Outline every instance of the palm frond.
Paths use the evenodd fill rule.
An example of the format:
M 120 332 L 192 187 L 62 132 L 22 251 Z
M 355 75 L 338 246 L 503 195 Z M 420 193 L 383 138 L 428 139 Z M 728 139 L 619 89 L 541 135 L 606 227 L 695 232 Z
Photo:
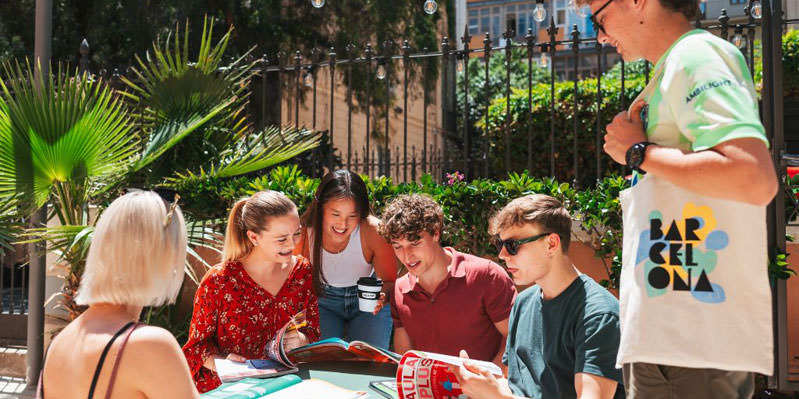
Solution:
M 4 255 L 8 251 L 14 251 L 13 244 L 24 231 L 22 219 L 17 212 L 18 207 L 14 197 L 7 197 L 0 200 L 0 255 Z
M 213 265 L 208 262 L 197 250 L 201 248 L 217 255 L 221 258 L 221 253 L 224 243 L 224 236 L 222 232 L 217 230 L 215 226 L 224 226 L 225 220 L 187 221 L 186 226 L 188 238 L 187 259 L 185 269 L 186 274 L 194 283 L 199 284 L 201 276 L 197 276 L 190 262 L 193 259 L 203 265 L 206 269 L 210 269 Z
M 24 239 L 17 243 L 23 243 L 47 242 L 49 251 L 57 255 L 57 262 L 65 262 L 70 265 L 71 273 L 80 276 L 90 247 L 94 230 L 94 226 L 84 225 L 61 225 L 27 229 L 21 236 Z
M 40 242 L 44 241 L 48 243 L 49 250 L 58 256 L 58 261 L 68 262 L 74 268 L 76 264 L 84 265 L 91 243 L 94 231 L 94 226 L 80 225 L 68 225 L 64 226 L 53 226 L 42 228 L 28 229 L 17 235 L 23 239 L 15 243 L 22 244 Z M 201 247 L 204 252 L 210 252 L 220 255 L 224 242 L 224 234 L 214 228 L 223 224 L 224 220 L 196 221 L 187 220 L 185 224 L 188 238 L 187 253 L 187 259 L 183 270 L 189 278 L 196 283 L 199 283 L 199 279 L 190 263 L 192 259 L 202 264 L 206 269 L 213 266 L 198 251 Z M 72 270 L 78 276 L 82 275 L 82 270 Z
M 130 172 L 134 172 L 139 170 L 153 161 L 186 137 L 202 127 L 211 120 L 220 115 L 223 111 L 229 107 L 230 102 L 220 104 L 204 113 L 196 113 L 186 120 L 169 120 L 158 126 L 151 135 L 151 138 L 142 155 L 131 167 Z
M 144 59 L 136 57 L 138 65 L 132 69 L 133 79 L 123 78 L 129 89 L 124 95 L 137 104 L 136 108 L 143 110 L 139 116 L 146 125 L 148 132 L 142 156 L 133 169 L 135 171 L 150 163 L 190 134 L 198 131 L 221 133 L 220 143 L 226 143 L 232 138 L 244 133 L 249 127 L 244 110 L 249 94 L 248 88 L 255 62 L 245 62 L 243 57 L 223 67 L 223 56 L 232 32 L 232 27 L 215 45 L 212 40 L 213 19 L 205 18 L 198 58 L 195 62 L 189 62 L 188 23 L 182 34 L 177 26 L 173 38 L 172 33 L 160 44 L 154 42 L 152 54 L 147 53 Z M 223 129 L 209 129 L 216 126 Z
M 218 156 L 209 167 L 200 169 L 198 173 L 191 172 L 183 173 L 178 173 L 175 177 L 167 179 L 168 183 L 174 185 L 178 180 L 184 184 L 186 180 L 203 180 L 214 177 L 219 178 L 237 176 L 266 168 L 287 160 L 317 146 L 322 135 L 318 132 L 305 129 L 268 127 L 262 131 L 242 138 L 229 149 Z
M 18 62 L 4 64 L 3 70 L 7 83 L 0 82 L 0 196 L 16 193 L 26 193 L 19 201 L 28 208 L 38 208 L 46 202 L 56 182 L 84 182 L 110 179 L 124 172 L 136 152 L 138 142 L 130 134 L 129 118 L 123 103 L 103 81 L 85 79 L 75 70 L 70 73 L 60 64 L 57 71 L 36 82 L 30 63 L 23 67 Z

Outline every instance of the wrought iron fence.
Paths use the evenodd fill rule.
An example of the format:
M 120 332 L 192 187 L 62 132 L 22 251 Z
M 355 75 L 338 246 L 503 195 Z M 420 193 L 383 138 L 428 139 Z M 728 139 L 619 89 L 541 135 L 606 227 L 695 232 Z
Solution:
M 603 107 L 603 73 L 608 69 L 607 58 L 616 52 L 600 44 L 595 37 L 583 37 L 576 24 L 564 39 L 558 39 L 559 29 L 551 18 L 545 36 L 537 37 L 530 27 L 522 41 L 515 42 L 516 33 L 509 29 L 503 33 L 504 44 L 495 46 L 489 33 L 484 35 L 482 48 L 469 48 L 472 39 L 467 26 L 460 40 L 462 48 L 455 48 L 448 37 L 443 37 L 438 50 L 413 52 L 409 42 L 384 41 L 377 50 L 370 44 L 363 45 L 363 53 L 358 54 L 355 45 L 348 45 L 343 52 L 349 56 L 343 59 L 333 47 L 325 54 L 314 48 L 304 57 L 298 50 L 291 57 L 284 53 L 262 57 L 257 64 L 258 77 L 253 79 L 251 93 L 260 95 L 259 110 L 250 105 L 248 112 L 263 125 L 266 118 L 267 97 L 279 97 L 278 104 L 291 104 L 293 119 L 270 121 L 278 124 L 309 125 L 312 129 L 326 130 L 336 154 L 313 152 L 314 164 L 328 169 L 343 166 L 372 176 L 385 175 L 400 181 L 416 180 L 424 172 L 441 181 L 446 173 L 457 169 L 469 177 L 501 177 L 512 171 L 528 170 L 587 186 L 610 172 L 626 173 L 625 168 L 616 166 L 602 151 L 601 140 L 605 125 L 613 115 L 627 108 L 629 98 L 636 94 L 629 86 L 625 62 L 621 61 L 620 89 L 617 108 Z M 511 125 L 511 54 L 514 50 L 524 52 L 527 64 L 526 89 L 528 110 L 533 106 L 533 66 L 538 55 L 549 57 L 550 113 L 548 132 L 535 131 L 528 112 L 525 132 L 516 132 Z M 752 13 L 747 6 L 747 23 L 731 25 L 726 10 L 721 10 L 717 23 L 708 24 L 696 19 L 695 25 L 715 33 L 742 49 L 751 73 L 754 73 L 755 40 L 761 25 L 760 13 Z M 432 61 L 441 66 L 440 85 L 431 85 L 423 80 L 419 89 L 423 92 L 422 127 L 415 130 L 408 125 L 410 80 L 408 72 L 415 68 L 423 70 Z M 351 79 L 354 68 L 364 68 L 370 72 L 366 81 L 365 104 L 354 105 L 352 88 L 347 88 L 343 107 L 336 102 L 337 78 Z M 455 65 L 473 58 L 482 58 L 485 66 L 482 71 L 484 96 L 479 104 L 470 100 L 470 71 L 465 67 L 459 82 Z M 505 102 L 504 124 L 494 129 L 477 129 L 469 116 L 472 109 L 480 109 L 483 115 L 481 122 L 488 128 L 493 122 L 489 111 L 492 101 L 503 94 Z M 401 94 L 395 104 L 388 100 L 376 105 L 372 102 L 377 85 L 385 85 L 386 94 L 391 92 L 391 79 L 385 75 L 389 65 L 395 66 L 401 78 Z M 559 76 L 573 76 L 571 115 L 557 116 L 556 87 Z M 430 99 L 439 86 L 442 98 L 455 99 L 440 109 L 444 123 L 440 129 L 434 129 L 429 122 Z M 596 81 L 595 107 L 580 103 L 579 81 L 580 76 Z M 502 87 L 491 86 L 489 64 L 496 55 L 504 56 L 506 67 Z M 121 87 L 121 77 L 129 68 L 101 69 L 98 73 L 116 87 Z M 390 135 L 391 111 L 395 108 L 402 112 L 401 138 Z M 334 123 L 337 112 L 346 112 L 346 140 L 334 140 L 341 125 Z M 273 74 L 277 74 L 282 92 L 268 93 L 266 81 Z M 365 129 L 357 131 L 353 127 L 353 114 L 359 111 L 365 118 Z M 81 42 L 81 67 L 88 70 L 88 43 Z M 319 93 L 318 80 L 323 73 L 332 82 L 325 93 Z M 594 67 L 589 77 L 579 61 L 593 58 Z M 580 116 L 589 113 L 592 121 L 590 129 L 580 125 Z M 300 110 L 303 106 L 310 111 L 310 120 L 300 120 Z M 421 137 L 421 145 L 409 144 L 409 136 Z M 650 64 L 643 60 L 647 84 L 650 76 Z M 329 107 L 322 109 L 318 99 L 326 95 Z M 430 137 L 435 134 L 440 144 L 433 145 Z M 325 117 L 328 125 L 320 126 L 319 117 Z M 361 138 L 361 145 L 353 144 L 355 138 Z M 381 133 L 374 129 L 381 122 Z M 310 171 L 317 176 L 324 172 Z
M 587 110 L 579 104 L 579 95 L 573 95 L 569 149 L 563 141 L 562 121 L 556 120 L 556 97 L 555 88 L 558 75 L 579 76 L 580 57 L 596 56 L 596 67 L 592 74 L 598 88 L 602 88 L 603 61 L 611 51 L 598 43 L 596 37 L 583 37 L 575 24 L 566 39 L 558 39 L 559 29 L 552 18 L 545 37 L 537 38 L 530 28 L 522 41 L 514 43 L 515 32 L 508 30 L 503 34 L 504 45 L 494 46 L 489 33 L 485 34 L 482 48 L 470 48 L 471 37 L 467 27 L 460 39 L 464 48 L 454 49 L 448 37 L 442 37 L 440 50 L 412 53 L 408 42 L 404 41 L 397 55 L 391 52 L 397 45 L 392 41 L 384 42 L 378 55 L 369 43 L 362 54 L 355 54 L 353 44 L 347 47 L 348 58 L 341 59 L 332 47 L 323 61 L 318 51 L 304 58 L 298 50 L 291 60 L 282 53 L 271 61 L 265 58 L 261 60 L 262 78 L 267 74 L 279 74 L 284 86 L 290 87 L 280 95 L 293 94 L 293 119 L 285 122 L 301 125 L 299 111 L 302 104 L 311 110 L 312 127 L 326 129 L 333 138 L 335 112 L 347 112 L 347 143 L 334 142 L 333 146 L 339 148 L 343 166 L 371 175 L 389 175 L 400 181 L 415 180 L 417 173 L 431 173 L 439 179 L 446 172 L 459 169 L 469 177 L 498 177 L 521 168 L 512 166 L 511 118 L 510 114 L 511 70 L 507 66 L 503 87 L 490 87 L 489 62 L 493 54 L 504 54 L 506 63 L 511 63 L 510 53 L 515 50 L 526 51 L 528 108 L 532 110 L 532 66 L 537 55 L 548 55 L 550 59 L 550 126 L 546 143 L 535 143 L 532 123 L 527 123 L 526 158 L 526 169 L 533 170 L 533 158 L 548 157 L 548 175 L 588 185 L 594 179 L 600 179 L 612 163 L 601 151 L 601 137 L 605 123 L 611 116 L 627 107 L 628 90 L 624 61 L 622 62 L 620 106 L 617 110 L 597 107 L 592 133 L 579 128 L 579 114 Z M 322 73 L 329 74 L 333 82 L 337 74 L 350 74 L 353 69 L 365 66 L 367 70 L 373 70 L 376 83 L 390 85 L 389 79 L 381 75 L 389 63 L 401 66 L 403 115 L 402 137 L 392 137 L 389 133 L 389 102 L 384 103 L 384 133 L 378 143 L 372 135 L 371 117 L 376 111 L 370 103 L 371 94 L 367 85 L 366 131 L 353 131 L 351 122 L 353 110 L 352 91 L 347 91 L 346 109 L 336 110 L 336 87 L 333 83 L 323 95 L 329 96 L 329 109 L 321 110 L 318 106 L 317 76 Z M 419 62 L 439 62 L 445 74 L 441 77 L 442 95 L 457 98 L 459 90 L 465 100 L 455 121 L 443 127 L 443 143 L 437 150 L 428 146 L 429 128 L 427 119 L 428 95 L 424 96 L 424 123 L 421 131 L 409 132 L 407 119 L 409 83 L 407 70 L 419 67 Z M 484 126 L 491 126 L 489 107 L 496 96 L 487 94 L 480 104 L 469 102 L 470 77 L 468 67 L 459 85 L 455 85 L 453 62 L 481 56 L 485 65 L 485 93 L 504 94 L 506 107 L 503 126 L 498 139 L 504 146 L 504 154 L 495 154 L 494 145 L 485 132 L 472 127 L 468 116 L 472 107 L 484 109 Z M 759 13 L 751 13 L 747 7 L 748 23 L 731 25 L 726 10 L 722 10 L 717 24 L 704 24 L 698 19 L 695 26 L 712 31 L 743 50 L 750 72 L 754 72 L 754 54 L 756 34 L 761 24 Z M 421 135 L 424 144 L 417 158 L 416 149 L 408 145 L 408 134 Z M 365 146 L 361 148 L 361 163 L 351 142 L 354 135 L 362 135 Z M 310 79 L 312 98 L 309 105 L 304 98 L 302 82 Z M 319 112 L 327 112 L 328 126 L 316 126 Z M 590 177 L 585 175 L 586 158 L 596 160 Z M 602 89 L 597 89 L 595 102 L 603 104 Z M 649 62 L 644 65 L 647 84 L 650 74 Z M 578 94 L 578 79 L 573 79 L 573 91 Z M 593 153 L 585 154 L 585 143 L 589 143 Z M 571 157 L 570 166 L 561 161 L 566 156 Z M 443 114 L 454 114 L 455 109 L 444 109 Z M 558 63 L 571 71 L 558 70 Z M 421 90 L 428 91 L 435 89 L 427 86 Z
M 12 252 L 8 254 L 0 254 L 0 314 L 26 314 L 28 310 L 27 284 L 28 282 L 28 268 L 16 261 L 16 254 Z

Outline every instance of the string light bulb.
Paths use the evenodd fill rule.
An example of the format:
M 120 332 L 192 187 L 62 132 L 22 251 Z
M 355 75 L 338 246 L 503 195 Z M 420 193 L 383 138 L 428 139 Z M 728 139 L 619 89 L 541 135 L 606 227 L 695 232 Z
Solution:
M 759 0 L 755 0 L 751 2 L 750 8 L 750 12 L 752 16 L 756 19 L 761 19 L 762 17 L 762 5 L 760 1 Z
M 543 0 L 537 0 L 536 5 L 533 11 L 533 15 L 535 20 L 540 23 L 541 22 L 542 22 L 546 19 L 547 15 L 547 11 L 543 3 Z
M 436 1 L 434 0 L 426 0 L 423 7 L 425 12 L 429 15 L 430 15 L 434 14 L 437 10 L 438 9 L 438 5 Z

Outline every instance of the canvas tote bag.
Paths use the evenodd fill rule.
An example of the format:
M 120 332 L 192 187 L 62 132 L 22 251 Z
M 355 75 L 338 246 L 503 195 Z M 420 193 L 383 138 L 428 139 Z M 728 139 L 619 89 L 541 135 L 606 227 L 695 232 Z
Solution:
M 623 216 L 623 265 L 620 284 L 621 340 L 617 363 L 642 362 L 684 367 L 747 371 L 771 375 L 773 367 L 773 351 L 771 293 L 767 273 L 767 243 L 765 207 L 702 196 L 682 189 L 661 178 L 647 174 L 636 184 L 620 194 Z

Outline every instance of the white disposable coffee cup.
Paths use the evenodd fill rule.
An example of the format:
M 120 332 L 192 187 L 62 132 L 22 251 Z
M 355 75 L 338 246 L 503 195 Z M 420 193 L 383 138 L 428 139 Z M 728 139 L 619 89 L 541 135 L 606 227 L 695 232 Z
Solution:
M 372 313 L 376 306 L 379 298 L 383 283 L 381 280 L 373 277 L 362 277 L 357 281 L 359 305 L 359 310 L 365 312 Z

